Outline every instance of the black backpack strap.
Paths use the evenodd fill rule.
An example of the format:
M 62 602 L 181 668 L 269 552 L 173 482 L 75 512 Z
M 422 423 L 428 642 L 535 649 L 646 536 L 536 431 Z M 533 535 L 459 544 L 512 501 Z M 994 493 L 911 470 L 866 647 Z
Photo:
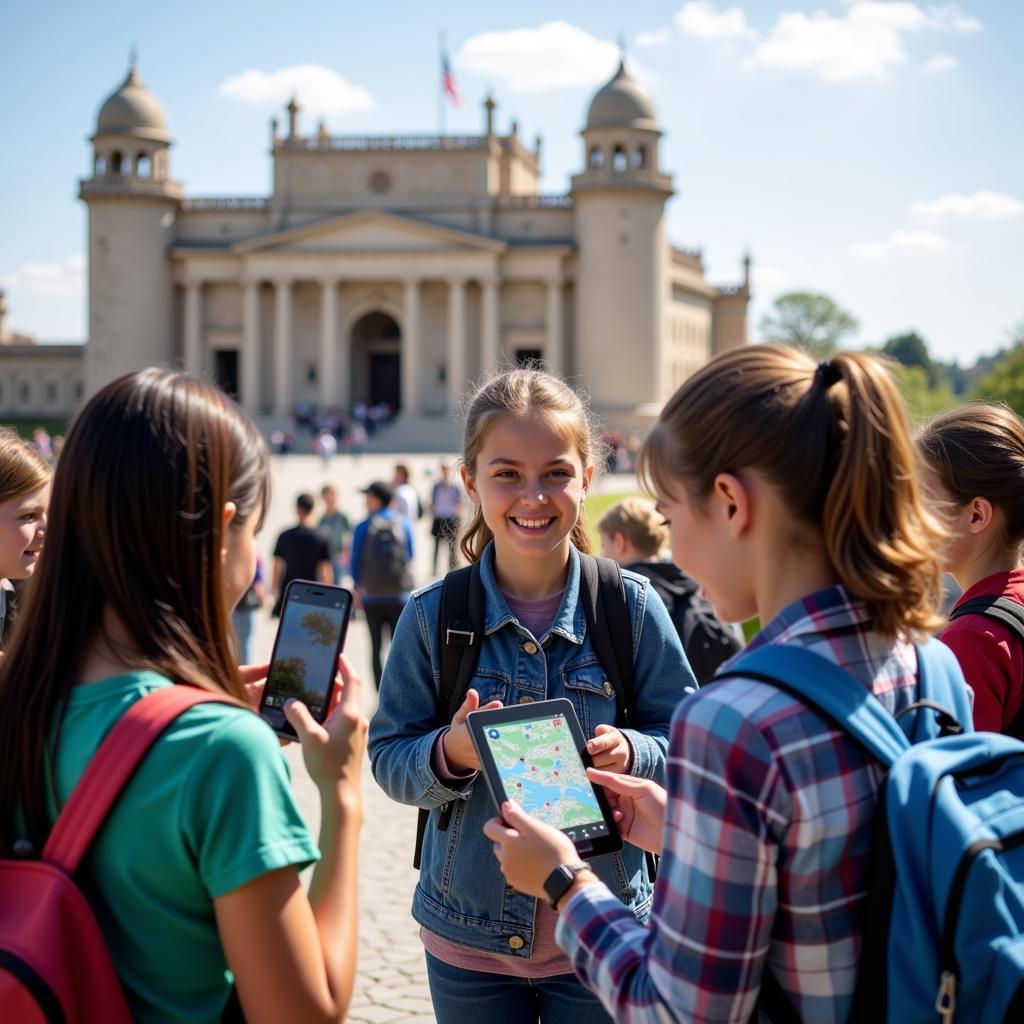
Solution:
M 440 662 L 440 685 L 437 716 L 439 722 L 448 723 L 462 703 L 479 660 L 484 628 L 482 617 L 485 600 L 478 561 L 472 565 L 451 571 L 445 576 L 442 588 L 438 618 L 438 647 Z M 413 866 L 418 870 L 430 812 L 422 807 L 418 814 Z M 442 831 L 447 829 L 453 810 L 451 802 L 441 807 L 437 827 Z
M 999 622 L 1007 628 L 1024 643 L 1024 606 L 1013 600 L 1002 596 L 983 596 L 973 599 L 953 609 L 949 616 L 950 622 L 966 614 L 977 614 Z M 1004 731 L 1008 735 L 1024 741 L 1024 705 Z
M 580 553 L 581 580 L 580 592 L 591 642 L 615 691 L 618 705 L 616 720 L 627 726 L 631 725 L 634 702 L 634 663 L 632 645 L 632 625 L 619 566 L 615 561 Z
M 1024 642 L 1024 605 L 1003 596 L 982 596 L 971 600 L 955 608 L 949 615 L 950 621 L 967 614 L 978 614 L 1000 622 L 1008 628 Z

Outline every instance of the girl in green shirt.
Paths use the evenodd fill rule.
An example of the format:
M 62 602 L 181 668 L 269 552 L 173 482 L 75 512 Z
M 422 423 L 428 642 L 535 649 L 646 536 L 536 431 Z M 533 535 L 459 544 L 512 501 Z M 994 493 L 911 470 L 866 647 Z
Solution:
M 254 538 L 267 502 L 268 466 L 264 443 L 243 413 L 216 388 L 180 372 L 151 368 L 116 379 L 92 397 L 73 425 L 54 480 L 46 544 L 15 640 L 0 663 L 0 855 L 42 848 L 51 825 L 105 734 L 133 702 L 159 686 L 191 685 L 246 700 L 259 685 L 258 672 L 241 673 L 232 656 L 230 613 L 254 576 Z M 270 727 L 244 707 L 205 703 L 189 710 L 159 739 L 130 781 L 83 862 L 79 881 L 95 910 L 133 1013 L 139 1022 L 220 1021 L 231 1001 L 233 985 L 248 1023 L 342 1020 L 352 993 L 356 947 L 356 854 L 362 815 L 359 780 L 367 730 L 361 709 L 361 684 L 342 660 L 339 703 L 323 727 L 297 702 L 286 709 L 322 803 L 320 845 L 314 843 L 291 795 L 287 766 Z M 298 870 L 318 859 L 308 897 L 299 883 Z

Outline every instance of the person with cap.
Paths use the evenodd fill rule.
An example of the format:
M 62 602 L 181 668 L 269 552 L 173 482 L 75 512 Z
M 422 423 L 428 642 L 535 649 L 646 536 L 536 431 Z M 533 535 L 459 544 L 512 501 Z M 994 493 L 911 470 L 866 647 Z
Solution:
M 351 552 L 351 572 L 357 604 L 363 608 L 370 634 L 373 672 L 376 686 L 379 690 L 383 666 L 382 656 L 383 632 L 387 628 L 389 643 L 403 609 L 408 601 L 413 587 L 411 568 L 414 552 L 412 529 L 407 519 L 391 508 L 394 495 L 390 485 L 377 481 L 365 489 L 368 516 L 354 527 Z

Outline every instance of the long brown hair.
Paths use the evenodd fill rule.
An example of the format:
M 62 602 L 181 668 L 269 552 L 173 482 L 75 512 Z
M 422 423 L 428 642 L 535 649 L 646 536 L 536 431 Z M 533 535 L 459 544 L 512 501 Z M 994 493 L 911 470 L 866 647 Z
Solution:
M 0 502 L 4 502 L 42 487 L 50 480 L 51 472 L 49 465 L 28 442 L 8 428 L 0 427 Z
M 875 629 L 887 636 L 919 635 L 933 631 L 940 623 L 942 529 L 922 501 L 906 408 L 890 375 L 879 357 L 845 351 L 819 367 L 803 350 L 780 345 L 755 345 L 723 353 L 683 384 L 666 405 L 641 454 L 641 475 L 654 489 L 671 496 L 681 486 L 698 505 L 707 498 L 717 473 L 757 469 L 773 486 L 800 525 L 819 532 L 836 575 L 849 592 L 866 604 Z
M 180 372 L 151 368 L 116 379 L 93 396 L 73 423 L 54 477 L 46 543 L 13 644 L 0 664 L 0 848 L 11 850 L 15 814 L 21 812 L 32 846 L 40 850 L 49 828 L 44 787 L 44 763 L 52 754 L 51 744 L 86 650 L 96 641 L 114 642 L 102 633 L 105 610 L 118 619 L 128 636 L 132 660 L 175 681 L 244 698 L 245 694 L 232 651 L 222 565 L 224 504 L 231 500 L 238 507 L 231 528 L 239 528 L 250 516 L 262 517 L 267 498 L 268 468 L 266 449 L 256 429 L 235 404 L 213 386 Z
M 516 417 L 539 416 L 550 422 L 553 428 L 571 438 L 584 468 L 596 462 L 595 432 L 582 399 L 567 383 L 543 370 L 528 367 L 506 371 L 490 379 L 476 391 L 469 404 L 463 441 L 462 462 L 471 477 L 476 474 L 478 456 L 489 428 L 499 416 L 508 415 Z M 469 563 L 477 562 L 493 535 L 485 521 L 479 506 L 473 505 L 468 523 L 460 539 L 460 549 Z M 592 547 L 582 505 L 579 518 L 572 530 L 570 541 L 580 551 L 590 554 Z
M 984 497 L 1002 512 L 1004 521 L 1003 544 L 1020 547 L 1024 539 L 1024 423 L 1008 406 L 989 403 L 969 403 L 938 416 L 918 434 L 918 444 L 928 464 L 938 476 L 946 490 L 961 507 L 976 497 Z

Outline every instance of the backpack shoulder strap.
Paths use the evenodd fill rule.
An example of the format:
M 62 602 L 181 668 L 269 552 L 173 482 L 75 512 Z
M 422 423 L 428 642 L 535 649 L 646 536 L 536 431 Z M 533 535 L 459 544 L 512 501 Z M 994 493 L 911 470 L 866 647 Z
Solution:
M 728 674 L 751 678 L 774 685 L 816 710 L 836 727 L 850 735 L 871 755 L 888 767 L 911 745 L 894 718 L 878 700 L 850 674 L 827 659 L 807 649 L 790 645 L 768 645 L 743 654 L 730 668 Z
M 92 757 L 53 826 L 42 853 L 42 859 L 70 874 L 74 873 L 91 842 L 137 767 L 154 743 L 181 714 L 197 704 L 211 702 L 241 705 L 232 697 L 182 685 L 173 685 L 152 692 L 134 703 L 118 720 Z
M 438 647 L 440 663 L 440 685 L 436 718 L 445 723 L 449 722 L 461 704 L 478 663 L 483 638 L 484 626 L 482 617 L 485 601 L 479 562 L 450 571 L 443 580 L 438 617 Z M 419 870 L 425 836 L 430 814 L 428 810 L 419 808 L 412 866 Z M 441 810 L 437 828 L 446 829 L 451 813 L 450 803 Z
M 583 603 L 588 632 L 593 646 L 615 690 L 619 707 L 619 717 L 624 725 L 631 725 L 634 700 L 634 665 L 630 614 L 619 565 L 613 560 L 580 553 L 580 597 Z
M 1008 628 L 1024 642 L 1024 605 L 1003 596 L 982 596 L 971 600 L 953 610 L 949 616 L 950 621 L 967 614 L 978 614 L 997 621 Z
M 438 644 L 440 667 L 439 718 L 449 721 L 462 702 L 479 659 L 484 627 L 482 616 L 484 599 L 479 563 L 448 572 L 443 581 L 438 618 Z

